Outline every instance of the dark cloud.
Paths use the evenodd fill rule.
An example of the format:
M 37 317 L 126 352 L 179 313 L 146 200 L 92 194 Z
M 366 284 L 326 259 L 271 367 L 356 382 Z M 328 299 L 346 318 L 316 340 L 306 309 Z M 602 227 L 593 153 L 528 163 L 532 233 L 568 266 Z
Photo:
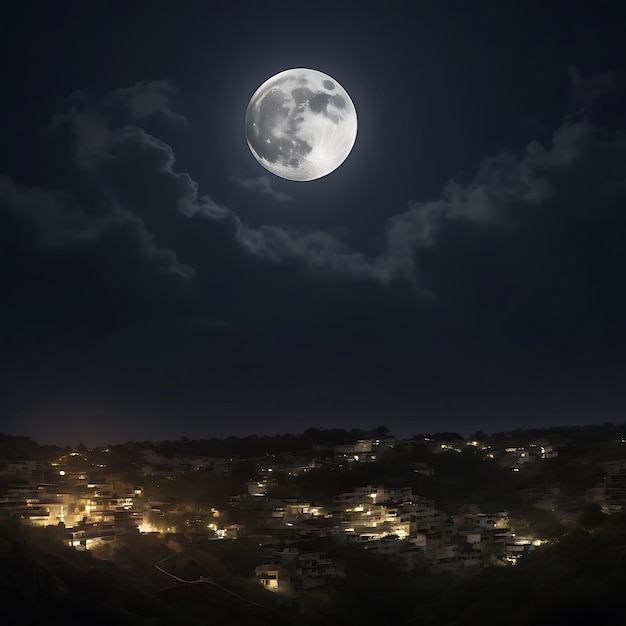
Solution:
M 282 264 L 300 261 L 303 267 L 315 272 L 326 272 L 330 274 L 368 276 L 374 279 L 387 280 L 395 273 L 394 264 L 385 258 L 372 258 L 350 249 L 334 236 L 323 232 L 304 232 L 279 226 L 245 227 L 232 209 L 220 206 L 208 196 L 199 196 L 199 185 L 188 174 L 175 171 L 175 157 L 170 146 L 137 126 L 126 126 L 119 128 L 102 128 L 98 135 L 106 139 L 94 150 L 91 138 L 76 134 L 77 152 L 89 156 L 104 181 L 105 191 L 122 210 L 129 212 L 141 219 L 158 242 L 182 255 L 194 259 L 193 269 L 206 265 L 209 258 L 215 258 L 215 250 L 248 259 L 257 259 L 276 264 Z M 252 184 L 249 180 L 241 183 L 243 187 L 261 186 L 264 192 L 285 201 L 285 195 L 276 194 L 262 177 Z M 79 113 L 74 112 L 74 124 L 80 128 L 84 125 Z M 201 238 L 197 249 L 192 243 Z
M 183 128 L 187 128 L 187 119 L 175 111 L 173 100 L 178 94 L 178 89 L 165 81 L 156 81 L 149 83 L 139 83 L 127 88 L 118 88 L 98 100 L 83 92 L 74 92 L 68 99 L 68 110 L 64 113 L 55 115 L 49 126 L 52 131 L 68 127 L 74 138 L 75 156 L 77 164 L 84 168 L 93 167 L 96 160 L 107 153 L 112 139 L 112 128 L 122 128 L 125 124 L 143 122 L 155 116 L 159 116 Z
M 626 240 L 626 218 L 618 207 L 624 200 L 623 192 L 618 192 L 614 182 L 626 175 L 626 153 L 622 136 L 597 131 L 585 121 L 556 130 L 550 146 L 544 148 L 535 142 L 529 146 L 526 160 L 534 177 L 520 176 L 526 182 L 512 195 L 500 195 L 501 211 L 507 229 L 496 230 L 479 227 L 481 222 L 455 219 L 443 223 L 433 237 L 434 245 L 423 251 L 420 258 L 425 282 L 430 285 L 447 310 L 459 310 L 482 349 L 493 350 L 563 362 L 568 358 L 587 359 L 588 365 L 610 357 L 612 351 L 624 349 L 626 335 L 617 319 L 626 312 L 626 302 L 618 286 L 618 277 L 624 268 L 625 259 L 619 242 Z M 542 181 L 540 188 L 550 192 L 540 196 L 533 192 L 528 199 L 533 180 Z M 456 248 L 456 267 L 450 263 L 452 248 Z
M 284 192 L 278 192 L 273 187 L 269 176 L 262 175 L 255 178 L 235 179 L 235 182 L 240 186 L 245 189 L 259 193 L 260 195 L 268 198 L 275 202 L 282 203 L 291 203 L 295 200 L 293 196 Z
M 1 175 L 0 180 L 0 201 L 5 216 L 24 223 L 30 232 L 29 241 L 31 248 L 55 248 L 95 239 L 108 226 L 110 219 L 91 216 L 83 212 L 75 199 L 65 192 L 18 186 L 9 176 Z
M 148 83 L 139 83 L 127 88 L 118 88 L 112 91 L 103 101 L 103 109 L 108 110 L 114 110 L 118 108 L 127 113 L 133 121 L 138 122 L 155 115 L 159 115 L 186 128 L 188 124 L 187 119 L 181 114 L 176 111 L 175 101 L 179 95 L 178 89 L 166 81 L 155 81 Z

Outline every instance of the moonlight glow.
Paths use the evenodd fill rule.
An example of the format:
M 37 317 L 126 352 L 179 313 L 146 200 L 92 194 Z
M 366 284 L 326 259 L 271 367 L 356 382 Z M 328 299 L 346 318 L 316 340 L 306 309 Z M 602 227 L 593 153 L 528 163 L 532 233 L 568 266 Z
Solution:
M 343 163 L 355 143 L 357 131 L 357 117 L 354 105 L 346 91 L 336 80 L 321 72 L 312 69 L 298 68 L 283 71 L 264 82 L 252 96 L 246 112 L 245 129 L 248 144 L 253 154 L 260 164 L 275 175 L 294 181 L 308 181 L 323 177 L 333 171 Z

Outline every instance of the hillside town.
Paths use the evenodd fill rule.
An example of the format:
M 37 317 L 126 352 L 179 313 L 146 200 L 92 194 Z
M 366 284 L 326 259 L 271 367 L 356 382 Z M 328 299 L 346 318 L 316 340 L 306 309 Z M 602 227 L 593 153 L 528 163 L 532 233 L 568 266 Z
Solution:
M 510 437 L 463 438 L 454 434 L 418 437 L 401 441 L 381 431 L 382 436 L 358 437 L 352 442 L 315 444 L 301 451 L 239 458 L 192 454 L 157 447 L 135 445 L 125 458 L 113 447 L 63 449 L 52 459 L 0 459 L 0 514 L 20 520 L 24 525 L 57 528 L 68 546 L 89 552 L 139 534 L 204 535 L 215 541 L 237 541 L 242 538 L 259 546 L 259 559 L 253 574 L 258 584 L 271 592 L 290 594 L 318 588 L 345 576 L 344 550 L 356 548 L 382 557 L 401 572 L 457 573 L 491 564 L 512 565 L 550 538 L 533 530 L 532 519 L 565 520 L 589 504 L 609 515 L 626 509 L 626 437 L 609 433 L 602 444 L 609 447 L 611 460 L 587 459 L 588 482 L 572 489 L 565 471 L 553 475 L 548 469 L 569 467 L 564 460 L 576 453 L 578 442 L 560 432 L 535 436 L 525 433 Z M 515 481 L 526 474 L 535 478 L 522 483 L 517 493 L 524 506 L 492 509 L 469 499 L 456 498 L 453 507 L 427 495 L 446 467 L 462 461 L 485 471 L 480 475 Z M 312 499 L 310 488 L 299 494 L 297 488 L 318 476 L 330 476 L 329 483 Z M 339 476 L 357 479 L 361 475 L 380 478 L 342 491 Z

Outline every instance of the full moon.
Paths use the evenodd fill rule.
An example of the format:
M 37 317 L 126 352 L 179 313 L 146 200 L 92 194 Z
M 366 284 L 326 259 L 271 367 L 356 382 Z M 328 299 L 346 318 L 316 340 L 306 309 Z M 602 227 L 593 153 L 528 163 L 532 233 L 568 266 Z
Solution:
M 256 91 L 248 104 L 245 121 L 246 138 L 253 155 L 262 166 L 277 176 L 294 181 L 311 181 L 327 175 L 340 166 L 348 156 L 356 140 L 357 128 L 357 114 L 353 103 L 345 89 L 334 79 L 319 71 L 303 68 L 284 70 L 265 81 Z

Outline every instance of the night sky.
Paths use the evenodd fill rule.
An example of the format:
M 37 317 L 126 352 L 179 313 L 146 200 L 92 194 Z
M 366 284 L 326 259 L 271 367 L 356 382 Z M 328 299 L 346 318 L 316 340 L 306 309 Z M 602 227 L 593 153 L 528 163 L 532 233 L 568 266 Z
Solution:
M 562 3 L 516 1 L 381 3 L 343 9 L 335 4 L 181 2 L 14 2 L 0 14 L 0 304 L 0 432 L 31 436 L 39 442 L 102 444 L 128 441 L 300 432 L 311 426 L 365 428 L 384 424 L 399 436 L 441 431 L 491 432 L 542 425 L 624 422 L 626 412 L 626 56 L 622 2 Z M 249 98 L 265 79 L 290 67 L 310 67 L 331 75 L 346 88 L 356 107 L 360 124 L 355 147 L 341 168 L 315 182 L 291 182 L 274 176 L 257 164 L 244 139 L 244 117 Z

